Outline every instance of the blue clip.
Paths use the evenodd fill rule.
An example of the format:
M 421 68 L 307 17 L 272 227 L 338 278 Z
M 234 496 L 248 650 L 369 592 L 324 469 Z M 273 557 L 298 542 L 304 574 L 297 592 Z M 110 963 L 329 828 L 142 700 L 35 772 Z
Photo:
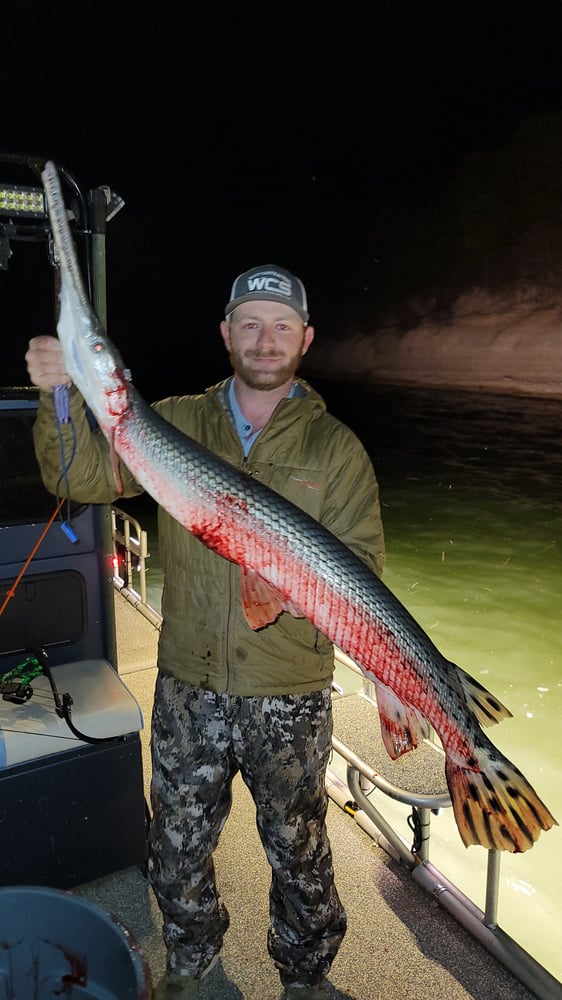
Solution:
M 68 521 L 65 521 L 60 524 L 61 529 L 73 544 L 77 543 L 79 539 Z

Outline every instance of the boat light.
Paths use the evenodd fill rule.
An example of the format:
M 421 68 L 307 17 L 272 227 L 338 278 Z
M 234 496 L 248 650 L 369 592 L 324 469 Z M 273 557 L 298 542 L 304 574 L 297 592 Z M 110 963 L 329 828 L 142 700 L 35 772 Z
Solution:
M 9 185 L 5 184 L 0 186 L 0 215 L 34 218 L 45 218 L 47 213 L 43 188 Z

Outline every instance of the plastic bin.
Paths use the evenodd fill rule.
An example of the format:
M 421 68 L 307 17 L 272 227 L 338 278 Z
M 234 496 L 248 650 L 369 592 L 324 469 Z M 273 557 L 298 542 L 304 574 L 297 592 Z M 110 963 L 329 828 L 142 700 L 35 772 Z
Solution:
M 152 993 L 150 973 L 133 937 L 117 919 L 93 903 L 66 891 L 45 887 L 23 886 L 0 888 L 0 1000 L 136 1000 L 150 1000 Z

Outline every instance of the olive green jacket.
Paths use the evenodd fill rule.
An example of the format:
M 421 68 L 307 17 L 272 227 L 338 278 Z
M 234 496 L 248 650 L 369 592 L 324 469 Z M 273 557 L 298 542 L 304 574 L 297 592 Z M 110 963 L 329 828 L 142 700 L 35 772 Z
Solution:
M 308 621 L 283 612 L 275 622 L 255 632 L 247 625 L 240 600 L 240 567 L 211 551 L 160 507 L 158 511 L 158 542 L 164 580 L 162 599 L 163 624 L 159 641 L 158 668 L 201 688 L 247 696 L 295 693 L 317 690 L 330 684 L 334 665 L 333 644 Z M 228 404 L 228 379 L 201 395 L 168 398 L 155 404 L 155 409 L 167 420 L 223 458 L 257 477 L 321 522 L 380 575 L 384 564 L 384 545 L 377 481 L 367 452 L 352 431 L 327 412 L 323 400 L 305 381 L 298 379 L 295 398 L 282 400 L 245 459 Z M 99 430 L 91 431 L 82 397 L 76 390 L 71 393 L 70 410 L 76 436 L 75 455 L 68 471 L 69 493 L 74 501 L 92 503 L 113 503 L 118 497 L 107 444 Z M 60 491 L 60 447 L 52 396 L 42 392 L 33 437 L 44 483 L 50 492 Z M 124 497 L 143 492 L 125 467 L 121 468 Z M 71 427 L 62 425 L 67 455 L 71 448 Z

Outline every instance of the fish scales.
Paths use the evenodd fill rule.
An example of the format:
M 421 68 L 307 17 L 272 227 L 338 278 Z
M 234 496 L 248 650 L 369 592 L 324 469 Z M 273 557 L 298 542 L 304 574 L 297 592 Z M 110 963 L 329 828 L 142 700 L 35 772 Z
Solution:
M 109 443 L 112 454 L 121 459 L 151 496 L 205 545 L 241 567 L 241 583 L 253 597 L 244 608 L 253 627 L 262 627 L 285 610 L 306 617 L 356 662 L 366 676 L 375 682 L 382 737 L 391 758 L 415 748 L 432 724 L 444 747 L 446 776 L 458 829 L 464 843 L 517 852 L 527 850 L 556 820 L 518 769 L 491 742 L 482 727 L 511 715 L 506 708 L 473 678 L 443 656 L 411 614 L 382 581 L 347 547 L 313 518 L 256 479 L 219 458 L 160 417 L 138 394 L 117 350 L 98 323 L 84 291 L 55 165 L 46 163 L 43 176 L 52 229 L 61 267 L 61 306 L 57 328 L 68 373 L 84 397 Z M 115 457 L 114 468 L 118 484 L 118 464 Z

